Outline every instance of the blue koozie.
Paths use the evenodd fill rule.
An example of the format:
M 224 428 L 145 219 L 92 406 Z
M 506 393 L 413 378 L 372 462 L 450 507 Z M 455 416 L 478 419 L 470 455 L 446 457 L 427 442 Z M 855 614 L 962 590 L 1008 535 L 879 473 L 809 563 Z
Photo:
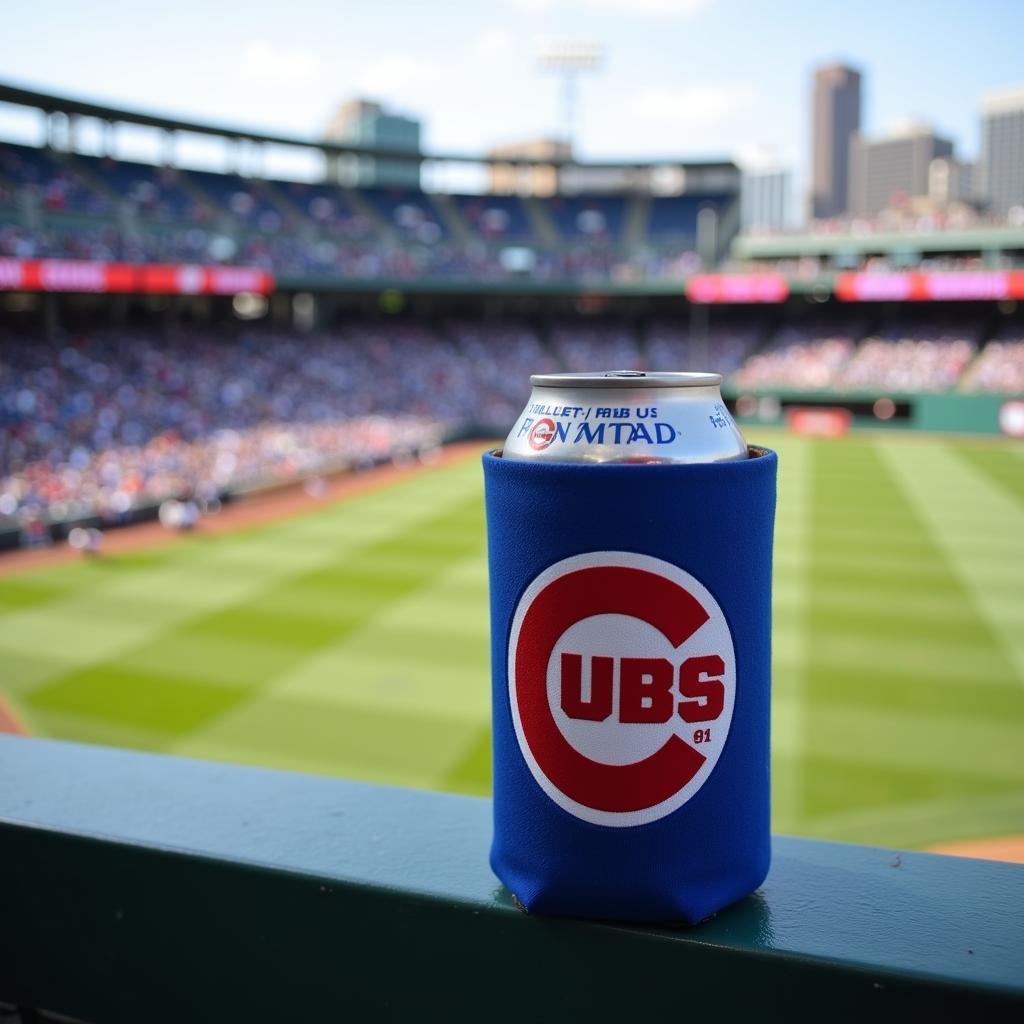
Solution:
M 770 593 L 777 456 L 753 447 L 747 460 L 701 464 L 598 465 L 506 460 L 492 453 L 484 456 L 489 557 L 493 687 L 494 811 L 493 870 L 529 912 L 631 921 L 696 923 L 758 888 L 769 867 Z

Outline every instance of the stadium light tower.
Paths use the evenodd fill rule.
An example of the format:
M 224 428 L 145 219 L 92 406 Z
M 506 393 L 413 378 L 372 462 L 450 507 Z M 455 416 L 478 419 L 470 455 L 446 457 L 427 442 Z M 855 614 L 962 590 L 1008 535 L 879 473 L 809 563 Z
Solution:
M 591 42 L 554 41 L 545 45 L 537 58 L 538 69 L 560 75 L 562 79 L 562 127 L 564 140 L 572 150 L 575 128 L 577 80 L 580 74 L 602 70 L 606 53 L 602 45 Z

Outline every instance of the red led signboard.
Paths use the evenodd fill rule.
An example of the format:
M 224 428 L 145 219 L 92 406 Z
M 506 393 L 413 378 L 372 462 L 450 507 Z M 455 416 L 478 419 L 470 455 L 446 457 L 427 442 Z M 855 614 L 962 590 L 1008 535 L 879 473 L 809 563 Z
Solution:
M 268 294 L 274 290 L 274 277 L 266 271 L 249 267 L 119 263 L 79 260 L 46 259 L 37 260 L 0 259 L 0 291 L 65 292 L 222 295 L 232 295 L 244 292 Z
M 691 277 L 686 283 L 686 295 L 691 302 L 703 304 L 734 303 L 782 303 L 789 295 L 788 283 L 782 275 L 770 273 L 748 274 L 702 274 Z
M 885 301 L 957 301 L 1017 299 L 1024 298 L 1024 271 L 965 271 L 967 272 L 845 273 L 838 275 L 835 285 L 836 298 L 846 302 Z

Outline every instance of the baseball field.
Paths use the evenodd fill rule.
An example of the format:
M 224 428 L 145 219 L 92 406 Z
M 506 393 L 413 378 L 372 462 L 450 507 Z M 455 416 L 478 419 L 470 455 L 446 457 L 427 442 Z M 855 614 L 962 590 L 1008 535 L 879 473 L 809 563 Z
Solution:
M 480 464 L 470 457 L 262 526 L 0 575 L 0 694 L 31 731 L 40 735 L 469 793 L 488 793 L 490 773 L 486 563 Z M 912 848 L 959 839 L 1024 833 L 1024 448 L 1003 443 L 878 433 L 833 442 L 764 432 L 755 435 L 778 449 L 781 459 L 775 578 L 773 768 L 774 829 L 783 832 Z

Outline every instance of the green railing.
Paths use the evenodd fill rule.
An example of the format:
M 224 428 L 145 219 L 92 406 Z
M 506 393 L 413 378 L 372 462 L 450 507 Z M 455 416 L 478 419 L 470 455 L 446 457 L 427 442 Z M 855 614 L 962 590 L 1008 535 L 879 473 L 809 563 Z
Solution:
M 535 918 L 521 914 L 488 869 L 489 801 L 48 741 L 0 736 L 0 1003 L 47 1009 L 99 1024 L 377 1020 L 551 1020 L 589 1014 L 605 1019 L 869 1019 L 1024 1019 L 1024 867 L 778 837 L 770 877 L 759 892 L 695 929 L 672 929 Z

